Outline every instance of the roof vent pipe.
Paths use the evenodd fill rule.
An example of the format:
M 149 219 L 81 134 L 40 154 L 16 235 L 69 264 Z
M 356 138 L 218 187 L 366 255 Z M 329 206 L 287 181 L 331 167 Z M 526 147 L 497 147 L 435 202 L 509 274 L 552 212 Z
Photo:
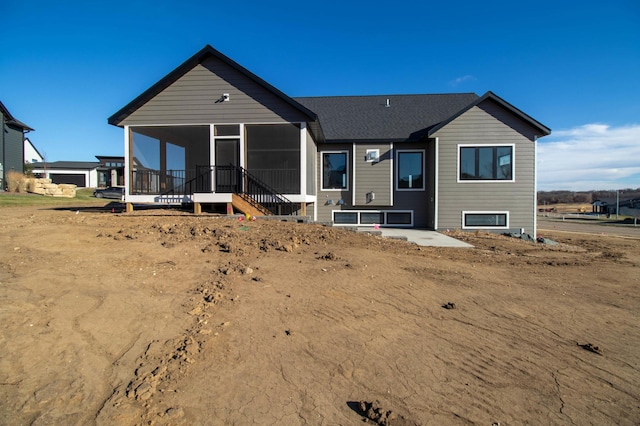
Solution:
M 390 99 L 388 98 L 387 97 L 385 107 L 388 107 L 386 108 L 390 107 Z

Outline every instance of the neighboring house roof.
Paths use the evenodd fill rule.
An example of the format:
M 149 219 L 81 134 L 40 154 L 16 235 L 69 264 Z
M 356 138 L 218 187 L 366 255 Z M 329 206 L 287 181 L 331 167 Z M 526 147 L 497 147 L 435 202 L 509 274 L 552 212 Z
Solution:
M 461 94 L 432 94 L 353 96 L 305 97 L 293 98 L 317 114 L 326 140 L 332 142 L 363 140 L 372 142 L 381 141 L 418 141 L 427 133 L 428 129 L 448 119 L 477 99 L 478 95 L 471 93 Z
M 506 110 L 517 116 L 524 121 L 528 123 L 540 132 L 539 136 L 545 136 L 551 133 L 550 129 L 512 105 L 490 91 L 488 91 L 483 96 L 478 98 L 468 105 L 446 120 L 440 123 L 429 130 L 429 135 L 433 134 L 470 109 L 478 105 L 487 100 L 490 100 L 496 103 Z
M 30 140 L 29 138 L 25 138 L 24 140 L 25 146 L 25 156 L 26 158 L 27 152 L 27 145 L 30 146 L 33 151 L 37 154 L 37 155 L 41 162 L 44 158 L 34 145 Z M 29 159 L 25 158 L 25 163 L 26 162 L 31 162 Z
M 317 117 L 314 113 L 259 77 L 226 56 L 209 45 L 206 46 L 139 96 L 109 118 L 108 123 L 116 126 L 138 109 L 172 84 L 198 64 L 211 56 L 216 58 L 235 69 L 264 88 L 270 91 L 287 103 L 304 114 L 312 121 L 316 121 Z
M 51 170 L 56 169 L 68 169 L 89 170 L 97 168 L 101 164 L 98 162 L 93 162 L 71 161 L 57 161 L 55 162 L 41 162 L 33 163 L 32 165 L 34 169 L 47 169 Z
M 120 161 L 124 161 L 124 156 L 103 156 L 98 155 L 94 156 L 99 160 L 102 161 L 113 160 Z
M 5 116 L 6 122 L 7 124 L 15 126 L 20 128 L 24 131 L 31 131 L 35 130 L 20 121 L 14 118 L 2 102 L 0 100 L 0 112 Z

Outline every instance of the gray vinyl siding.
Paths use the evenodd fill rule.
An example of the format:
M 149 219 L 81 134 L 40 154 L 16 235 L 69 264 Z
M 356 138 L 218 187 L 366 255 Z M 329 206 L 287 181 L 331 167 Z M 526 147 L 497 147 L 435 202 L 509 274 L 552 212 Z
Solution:
M 3 150 L 3 165 L 5 177 L 8 172 L 14 171 L 20 173 L 24 173 L 24 134 L 22 129 L 7 125 L 3 118 Z
M 316 159 L 318 155 L 316 145 L 310 132 L 307 126 L 306 137 L 306 162 L 307 166 L 306 177 L 307 181 L 306 194 L 309 195 L 315 195 L 317 183 L 316 182 Z
M 351 159 L 351 164 L 355 166 L 355 170 L 352 171 L 352 180 L 354 183 L 354 206 L 359 208 L 364 207 L 387 207 L 392 205 L 392 193 L 391 193 L 393 174 L 393 152 L 390 144 L 366 144 L 363 143 L 355 145 L 355 159 Z M 379 161 L 367 162 L 365 158 L 367 150 L 374 150 L 379 149 Z M 375 193 L 374 199 L 367 203 L 367 193 Z
M 307 117 L 274 94 L 252 80 L 218 59 L 212 57 L 203 61 L 122 121 L 119 125 L 188 124 L 221 123 L 254 123 L 305 122 Z M 225 92 L 231 96 L 228 102 L 216 102 Z
M 5 130 L 4 132 L 5 126 L 5 120 L 4 115 L 0 112 L 0 192 L 4 191 L 5 187 L 4 164 L 4 146 Z
M 353 174 L 352 167 L 353 162 L 352 151 L 353 144 L 318 144 L 318 154 L 316 158 L 317 203 L 317 222 L 327 223 L 332 221 L 332 210 L 352 210 L 353 206 L 351 205 L 353 184 L 352 179 Z M 339 191 L 322 191 L 322 180 L 321 175 L 323 171 L 322 162 L 322 153 L 327 151 L 348 151 L 348 156 L 347 160 L 348 168 L 348 173 L 347 177 L 348 181 L 347 190 Z M 339 199 L 343 199 L 346 203 L 341 206 L 335 204 Z M 333 200 L 333 205 L 327 205 L 328 200 Z
M 434 135 L 439 140 L 438 201 L 438 218 L 437 229 L 462 229 L 462 211 L 509 212 L 509 229 L 525 228 L 525 232 L 533 233 L 535 221 L 534 205 L 535 195 L 535 152 L 534 129 L 513 115 L 508 114 L 493 102 L 485 102 L 469 110 L 441 129 Z M 458 182 L 458 144 L 494 145 L 499 144 L 514 144 L 514 182 Z

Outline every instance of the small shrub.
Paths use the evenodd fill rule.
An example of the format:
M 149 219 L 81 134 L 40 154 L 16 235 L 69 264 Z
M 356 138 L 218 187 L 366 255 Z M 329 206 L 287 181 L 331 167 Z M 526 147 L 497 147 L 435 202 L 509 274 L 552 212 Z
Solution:
M 6 174 L 7 188 L 8 191 L 17 193 L 25 191 L 25 181 L 26 177 L 21 173 L 13 171 L 11 171 Z
M 26 162 L 24 165 L 24 175 L 29 178 L 33 178 L 34 177 L 33 173 L 33 169 L 34 167 L 32 163 Z

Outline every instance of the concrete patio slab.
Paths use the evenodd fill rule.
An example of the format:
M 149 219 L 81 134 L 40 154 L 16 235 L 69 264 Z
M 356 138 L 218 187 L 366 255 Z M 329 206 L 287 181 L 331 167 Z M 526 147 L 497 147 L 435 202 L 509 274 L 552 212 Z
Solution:
M 377 229 L 360 227 L 356 229 L 359 232 L 367 232 L 375 235 L 379 235 L 386 238 L 395 238 L 405 240 L 423 246 L 470 248 L 474 246 L 435 231 L 409 228 L 381 228 Z

